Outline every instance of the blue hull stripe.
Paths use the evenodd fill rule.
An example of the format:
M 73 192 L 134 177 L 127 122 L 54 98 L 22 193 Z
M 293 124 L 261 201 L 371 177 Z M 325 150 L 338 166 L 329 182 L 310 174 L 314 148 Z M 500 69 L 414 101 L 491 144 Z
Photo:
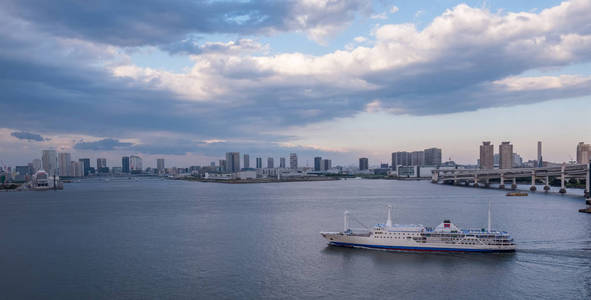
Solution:
M 500 250 L 492 249 L 481 249 L 459 248 L 448 248 L 426 247 L 420 247 L 398 246 L 389 246 L 379 245 L 359 244 L 350 243 L 334 242 L 330 242 L 329 244 L 334 246 L 353 247 L 374 248 L 379 249 L 392 250 L 415 251 L 428 251 L 451 252 L 514 252 L 514 249 L 498 249 Z

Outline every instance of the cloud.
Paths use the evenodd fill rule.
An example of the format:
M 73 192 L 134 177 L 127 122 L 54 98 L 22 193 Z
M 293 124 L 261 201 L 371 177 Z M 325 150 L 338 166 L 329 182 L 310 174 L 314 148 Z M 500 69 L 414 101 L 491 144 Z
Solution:
M 399 10 L 400 9 L 396 6 L 392 6 L 389 12 L 392 14 L 394 14 L 398 12 Z
M 388 18 L 387 17 L 386 12 L 382 12 L 384 13 L 375 14 L 370 16 L 371 19 L 380 19 L 384 20 Z
M 82 150 L 96 150 L 94 151 L 103 150 L 107 150 L 128 149 L 133 143 L 121 142 L 118 140 L 110 138 L 100 140 L 91 142 L 86 142 L 82 141 L 75 144 L 73 149 Z
M 12 136 L 18 139 L 32 141 L 36 141 L 41 142 L 39 141 L 44 141 L 44 139 L 41 135 L 33 133 L 23 131 L 20 131 L 16 132 L 12 132 L 11 135 Z
M 5 0 L 1 7 L 8 12 L 23 19 L 34 20 L 43 30 L 62 37 L 73 38 L 83 38 L 97 42 L 120 46 L 140 46 L 169 44 L 183 39 L 190 35 L 201 34 L 237 33 L 245 35 L 252 34 L 271 34 L 275 32 L 296 31 L 303 31 L 312 39 L 319 41 L 333 34 L 351 22 L 358 13 L 369 11 L 370 3 L 362 0 L 326 0 L 312 1 L 308 0 L 278 1 L 267 0 L 259 1 L 193 1 L 175 0 L 165 1 L 153 0 L 143 1 L 135 0 L 123 1 L 111 0 L 99 1 L 90 5 L 85 2 L 69 0 L 52 3 L 32 0 Z

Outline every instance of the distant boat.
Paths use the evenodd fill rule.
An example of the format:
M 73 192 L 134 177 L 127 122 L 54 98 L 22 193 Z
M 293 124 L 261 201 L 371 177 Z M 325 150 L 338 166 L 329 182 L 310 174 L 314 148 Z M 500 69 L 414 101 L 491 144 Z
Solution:
M 526 192 L 509 192 L 505 195 L 508 196 L 528 196 L 528 193 Z

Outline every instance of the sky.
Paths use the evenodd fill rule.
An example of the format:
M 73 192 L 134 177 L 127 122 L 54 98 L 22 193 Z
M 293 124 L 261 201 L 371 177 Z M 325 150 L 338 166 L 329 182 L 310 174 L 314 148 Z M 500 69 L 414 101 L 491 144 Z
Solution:
M 300 165 L 312 165 L 314 155 L 333 159 L 333 165 L 355 165 L 358 157 L 368 157 L 371 165 L 388 162 L 393 151 L 413 151 L 433 147 L 443 148 L 443 159 L 475 165 L 481 141 L 492 141 L 496 148 L 501 141 L 512 141 L 515 151 L 527 160 L 536 158 L 536 141 L 543 141 L 543 158 L 557 163 L 573 159 L 577 142 L 591 140 L 591 0 L 554 1 L 391 1 L 387 0 L 191 1 L 179 0 L 77 1 L 0 0 L 0 165 L 23 165 L 40 156 L 43 148 L 72 153 L 73 158 L 107 158 L 109 166 L 120 166 L 122 155 L 142 155 L 145 166 L 153 166 L 157 157 L 165 158 L 168 166 L 206 165 L 224 157 L 224 152 L 237 151 L 255 157 L 288 157 L 291 152 L 299 153 Z

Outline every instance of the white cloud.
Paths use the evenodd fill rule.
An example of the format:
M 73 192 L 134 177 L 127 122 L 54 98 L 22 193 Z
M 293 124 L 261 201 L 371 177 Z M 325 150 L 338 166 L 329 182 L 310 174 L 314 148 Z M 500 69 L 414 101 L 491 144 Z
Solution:
M 390 10 L 390 13 L 393 14 L 397 13 L 399 10 L 400 9 L 396 6 L 392 6 Z
M 372 15 L 370 18 L 373 19 L 383 19 L 383 20 L 387 19 L 386 13 L 384 11 L 383 13 L 377 14 Z

